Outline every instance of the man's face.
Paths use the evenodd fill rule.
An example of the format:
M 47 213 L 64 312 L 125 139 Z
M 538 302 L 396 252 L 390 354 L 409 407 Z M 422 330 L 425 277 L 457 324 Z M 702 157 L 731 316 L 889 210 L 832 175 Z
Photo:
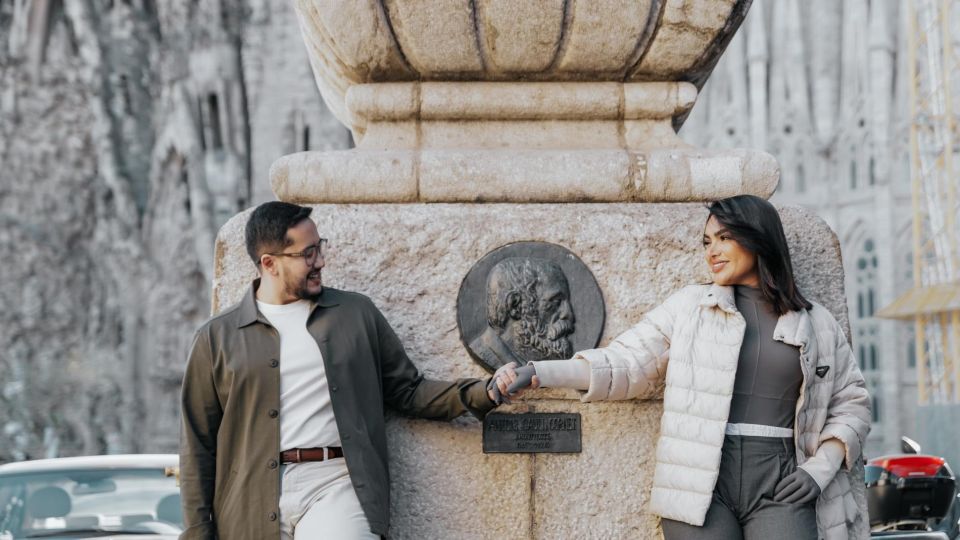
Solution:
M 277 257 L 278 278 L 282 281 L 285 293 L 290 297 L 298 299 L 314 300 L 322 293 L 322 283 L 321 272 L 324 265 L 323 253 L 320 253 L 310 265 L 304 257 Z M 298 224 L 288 230 L 287 235 L 294 243 L 284 249 L 282 253 L 299 253 L 312 246 L 316 246 L 320 241 L 320 236 L 314 223 L 309 219 L 304 219 Z
M 518 340 L 522 347 L 521 355 L 528 360 L 563 359 L 569 358 L 573 354 L 572 345 L 567 337 L 574 332 L 574 317 L 569 299 L 569 290 L 565 277 L 554 272 L 546 272 L 541 283 L 539 294 L 532 302 L 524 302 L 520 324 L 517 330 Z

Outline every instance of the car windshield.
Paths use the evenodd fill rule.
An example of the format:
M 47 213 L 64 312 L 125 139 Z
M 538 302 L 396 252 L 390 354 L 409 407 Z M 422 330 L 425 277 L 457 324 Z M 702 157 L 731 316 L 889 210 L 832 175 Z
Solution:
M 62 471 L 0 476 L 0 540 L 47 536 L 56 531 L 86 531 L 179 532 L 182 528 L 179 489 L 174 478 L 160 468 L 120 470 L 113 469 Z

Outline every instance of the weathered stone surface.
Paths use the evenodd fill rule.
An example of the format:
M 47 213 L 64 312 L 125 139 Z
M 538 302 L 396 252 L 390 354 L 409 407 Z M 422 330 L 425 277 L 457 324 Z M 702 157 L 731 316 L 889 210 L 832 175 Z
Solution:
M 442 78 L 451 73 L 474 74 L 483 71 L 483 61 L 476 40 L 473 3 L 468 0 L 385 0 L 386 12 L 391 22 L 395 38 L 410 65 L 425 78 Z
M 445 167 L 458 156 L 427 156 L 427 152 L 441 148 L 509 148 L 526 151 L 550 148 L 642 150 L 687 147 L 672 131 L 680 125 L 696 99 L 696 92 L 742 19 L 751 0 L 700 0 L 693 4 L 675 0 L 596 0 L 589 2 L 527 2 L 447 0 L 388 0 L 337 5 L 338 20 L 357 24 L 361 34 L 373 34 L 369 45 L 330 27 L 322 9 L 332 7 L 324 0 L 298 0 L 300 22 L 319 88 L 331 109 L 352 129 L 361 150 L 384 150 L 383 155 L 346 153 L 318 158 L 334 176 L 323 178 L 323 193 L 351 192 L 357 199 L 310 193 L 309 180 L 283 175 L 278 197 L 301 201 L 328 202 L 410 201 L 409 191 L 389 198 L 374 190 L 390 180 L 352 177 L 354 157 L 364 160 L 366 169 L 382 170 L 375 160 L 394 161 L 391 150 L 412 149 L 405 161 L 414 162 L 414 178 L 403 178 L 401 185 L 417 184 L 416 201 L 563 202 L 567 192 L 577 201 L 700 201 L 743 192 L 767 196 L 772 193 L 748 189 L 770 178 L 730 177 L 731 167 L 712 162 L 708 170 L 691 166 L 674 187 L 669 177 L 653 178 L 653 186 L 665 185 L 666 198 L 648 197 L 643 165 L 653 158 L 620 154 L 616 160 L 629 162 L 627 173 L 601 178 L 596 191 L 584 171 L 594 166 L 598 154 L 571 153 L 563 159 L 570 173 L 557 183 L 556 172 L 536 168 L 555 155 L 533 153 L 506 162 L 500 154 L 482 156 L 468 166 L 472 174 L 461 186 Z M 550 185 L 542 197 L 515 180 L 534 176 L 533 186 Z M 399 55 L 407 69 L 373 71 L 368 66 L 395 65 Z M 423 81 L 404 86 L 395 83 L 415 78 Z M 420 164 L 440 161 L 439 171 Z M 743 185 L 747 189 L 726 193 L 729 188 Z
M 344 3 L 338 0 L 297 0 L 296 5 L 303 37 L 317 84 L 326 103 L 341 122 L 350 125 L 343 98 L 349 85 L 377 80 L 406 80 L 416 78 L 393 37 L 388 21 L 381 16 L 382 6 L 375 0 L 350 2 L 350 9 L 342 9 Z
M 486 168 L 483 159 L 484 152 L 492 149 L 506 156 L 514 154 L 523 155 L 528 152 L 539 150 L 555 151 L 560 150 L 573 151 L 592 149 L 607 151 L 618 148 L 623 139 L 619 122 L 546 120 L 533 122 L 524 120 L 480 121 L 449 121 L 421 122 L 417 124 L 420 142 L 423 148 L 421 155 L 449 149 L 477 152 L 478 159 L 474 166 L 478 173 L 503 178 L 503 174 L 495 169 Z M 506 172 L 506 177 L 541 176 L 537 170 L 520 169 L 522 163 L 514 163 L 513 168 Z M 369 132 L 377 131 L 378 139 L 383 140 L 391 132 L 382 130 L 386 126 L 376 125 Z M 580 187 L 590 181 L 586 176 L 573 184 Z M 512 190 L 507 188 L 502 195 L 509 198 Z M 589 167 L 586 162 L 577 167 Z M 456 182 L 456 178 L 450 178 L 450 182 Z
M 525 456 L 482 454 L 481 425 L 470 417 L 449 424 L 431 421 L 392 417 L 387 427 L 392 486 L 390 539 L 417 540 L 431 538 L 486 539 L 501 535 L 524 539 L 524 531 L 530 530 L 532 514 L 526 511 L 526 503 L 530 500 L 532 464 Z
M 652 37 L 660 14 L 653 7 L 659 8 L 659 3 L 652 0 L 596 0 L 588 2 L 573 2 L 568 9 L 572 9 L 571 20 L 565 30 L 568 34 L 566 47 L 558 63 L 558 72 L 580 72 L 595 74 L 622 72 L 636 56 L 646 49 L 647 40 Z
M 357 150 L 332 152 L 306 152 L 285 156 L 277 160 L 271 170 L 271 180 L 276 196 L 282 200 L 304 203 L 331 202 L 600 202 L 641 201 L 680 202 L 710 200 L 746 193 L 768 198 L 776 188 L 779 178 L 779 168 L 774 158 L 765 152 L 739 150 L 720 153 L 681 148 L 669 148 L 640 152 L 604 148 L 569 150 L 548 149 L 512 150 L 473 149 L 457 147 L 424 151 L 385 151 Z M 466 139 L 464 132 L 451 125 L 448 132 L 452 143 Z M 604 127 L 586 123 L 586 127 L 601 136 L 605 133 Z M 474 140 L 484 140 L 478 133 Z
M 359 150 L 428 150 L 446 148 L 493 149 L 632 149 L 672 148 L 688 146 L 675 134 L 673 120 L 688 111 L 696 99 L 696 88 L 690 83 L 568 83 L 426 82 L 422 83 L 390 83 L 355 85 L 348 90 L 347 99 Z M 537 173 L 514 167 L 518 174 Z M 339 159 L 351 160 L 352 152 Z
M 288 155 L 277 160 L 271 170 L 271 182 L 278 199 L 305 203 L 394 202 L 555 202 L 682 201 L 709 200 L 745 193 L 769 198 L 779 181 L 779 168 L 773 156 L 752 150 L 700 151 L 685 144 L 674 132 L 672 121 L 694 104 L 697 89 L 689 83 L 544 83 L 443 82 L 437 83 L 393 83 L 354 85 L 346 97 L 358 131 L 358 148 L 347 151 L 310 152 Z
M 297 0 L 296 5 L 317 82 L 330 108 L 355 131 L 343 99 L 352 84 L 409 80 L 484 80 L 595 81 L 683 81 L 692 69 L 699 87 L 724 49 L 725 37 L 733 34 L 745 14 L 750 0 L 702 0 L 692 5 L 680 0 L 598 0 L 564 3 L 553 0 L 536 2 L 444 0 L 369 0 L 345 3 L 328 0 Z
M 707 213 L 701 204 L 620 204 L 456 205 L 452 204 L 315 205 L 313 216 L 322 235 L 332 240 L 323 279 L 331 286 L 355 290 L 372 297 L 404 342 L 413 361 L 431 377 L 483 376 L 485 371 L 472 361 L 460 341 L 456 321 L 456 297 L 462 279 L 478 259 L 496 247 L 518 240 L 549 241 L 569 248 L 588 265 L 600 285 L 607 308 L 607 320 L 601 343 L 607 343 L 682 285 L 709 282 L 700 239 Z M 578 455 L 482 455 L 479 423 L 469 418 L 450 424 L 395 418 L 389 422 L 393 492 L 393 538 L 490 538 L 498 535 L 523 538 L 657 538 L 656 518 L 645 512 L 653 466 L 653 446 L 659 431 L 660 401 L 580 404 L 575 391 L 543 390 L 504 411 L 577 412 L 583 414 L 583 452 Z M 848 328 L 838 240 L 822 220 L 801 209 L 789 207 L 781 209 L 800 287 L 813 300 L 823 304 Z M 240 214 L 225 225 L 218 238 L 214 306 L 217 311 L 238 300 L 254 276 L 254 267 L 244 251 L 242 236 L 247 213 Z
M 662 413 L 662 401 L 597 403 L 586 406 L 572 400 L 544 400 L 533 403 L 537 411 L 548 410 L 552 412 L 578 412 L 582 415 L 583 451 L 580 455 L 538 455 L 533 459 L 536 488 L 531 510 L 534 516 L 532 538 L 590 538 L 601 539 L 624 538 L 658 538 L 659 518 L 644 512 L 650 495 L 656 439 L 659 433 L 659 418 Z
M 549 68 L 556 54 L 560 43 L 564 14 L 564 0 L 548 0 L 521 2 L 513 0 L 475 0 L 477 12 L 478 30 L 482 37 L 485 54 L 485 67 L 491 71 L 514 72 L 538 72 Z
M 271 179 L 274 191 L 284 200 L 294 202 L 309 202 L 319 200 L 338 202 L 413 202 L 417 200 L 416 165 L 414 154 L 402 152 L 349 152 L 303 152 L 285 156 L 277 160 L 271 169 Z M 341 159 L 345 154 L 349 154 L 349 159 Z
M 632 78 L 658 80 L 662 77 L 669 77 L 674 73 L 688 71 L 701 62 L 704 52 L 723 30 L 726 22 L 733 14 L 739 0 L 724 0 L 707 4 L 700 3 L 695 4 L 682 0 L 667 0 L 656 36 L 642 60 L 631 75 Z
M 423 120 L 471 121 L 510 120 L 607 120 L 666 119 L 687 112 L 693 105 L 697 96 L 696 86 L 682 82 L 637 83 L 589 82 L 546 83 L 528 82 L 499 83 L 495 82 L 411 82 L 353 85 L 348 92 L 346 99 L 351 111 L 364 126 L 368 121 Z

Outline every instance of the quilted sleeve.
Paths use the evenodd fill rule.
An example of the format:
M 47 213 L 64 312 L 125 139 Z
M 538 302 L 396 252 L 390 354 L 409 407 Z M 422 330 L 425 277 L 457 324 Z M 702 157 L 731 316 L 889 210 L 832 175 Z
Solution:
M 606 347 L 582 351 L 574 356 L 586 360 L 590 366 L 590 387 L 582 397 L 582 401 L 641 399 L 654 397 L 662 386 L 669 357 L 670 341 L 678 314 L 695 302 L 695 287 L 691 286 L 674 293 L 664 303 L 647 313 L 640 322 L 618 336 Z
M 833 320 L 833 330 L 835 334 L 836 351 L 835 366 L 837 370 L 834 380 L 833 392 L 828 406 L 826 422 L 820 436 L 820 443 L 831 438 L 838 438 L 845 446 L 845 464 L 849 469 L 861 455 L 862 445 L 870 431 L 871 411 L 870 398 L 854 355 L 839 324 Z

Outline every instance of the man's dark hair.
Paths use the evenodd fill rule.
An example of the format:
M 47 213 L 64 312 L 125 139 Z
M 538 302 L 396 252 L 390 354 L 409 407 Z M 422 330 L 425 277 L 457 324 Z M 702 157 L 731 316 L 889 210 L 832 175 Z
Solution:
M 253 262 L 259 266 L 261 256 L 265 253 L 277 253 L 293 243 L 287 235 L 287 231 L 309 217 L 313 209 L 289 203 L 276 201 L 271 201 L 260 205 L 253 211 L 246 225 L 245 232 L 246 249 Z
M 773 205 L 766 200 L 753 195 L 740 195 L 716 201 L 709 205 L 708 210 L 742 247 L 756 255 L 761 292 L 770 303 L 778 316 L 790 311 L 796 311 L 812 308 L 812 304 L 802 296 L 796 285 L 787 242 L 780 217 Z

